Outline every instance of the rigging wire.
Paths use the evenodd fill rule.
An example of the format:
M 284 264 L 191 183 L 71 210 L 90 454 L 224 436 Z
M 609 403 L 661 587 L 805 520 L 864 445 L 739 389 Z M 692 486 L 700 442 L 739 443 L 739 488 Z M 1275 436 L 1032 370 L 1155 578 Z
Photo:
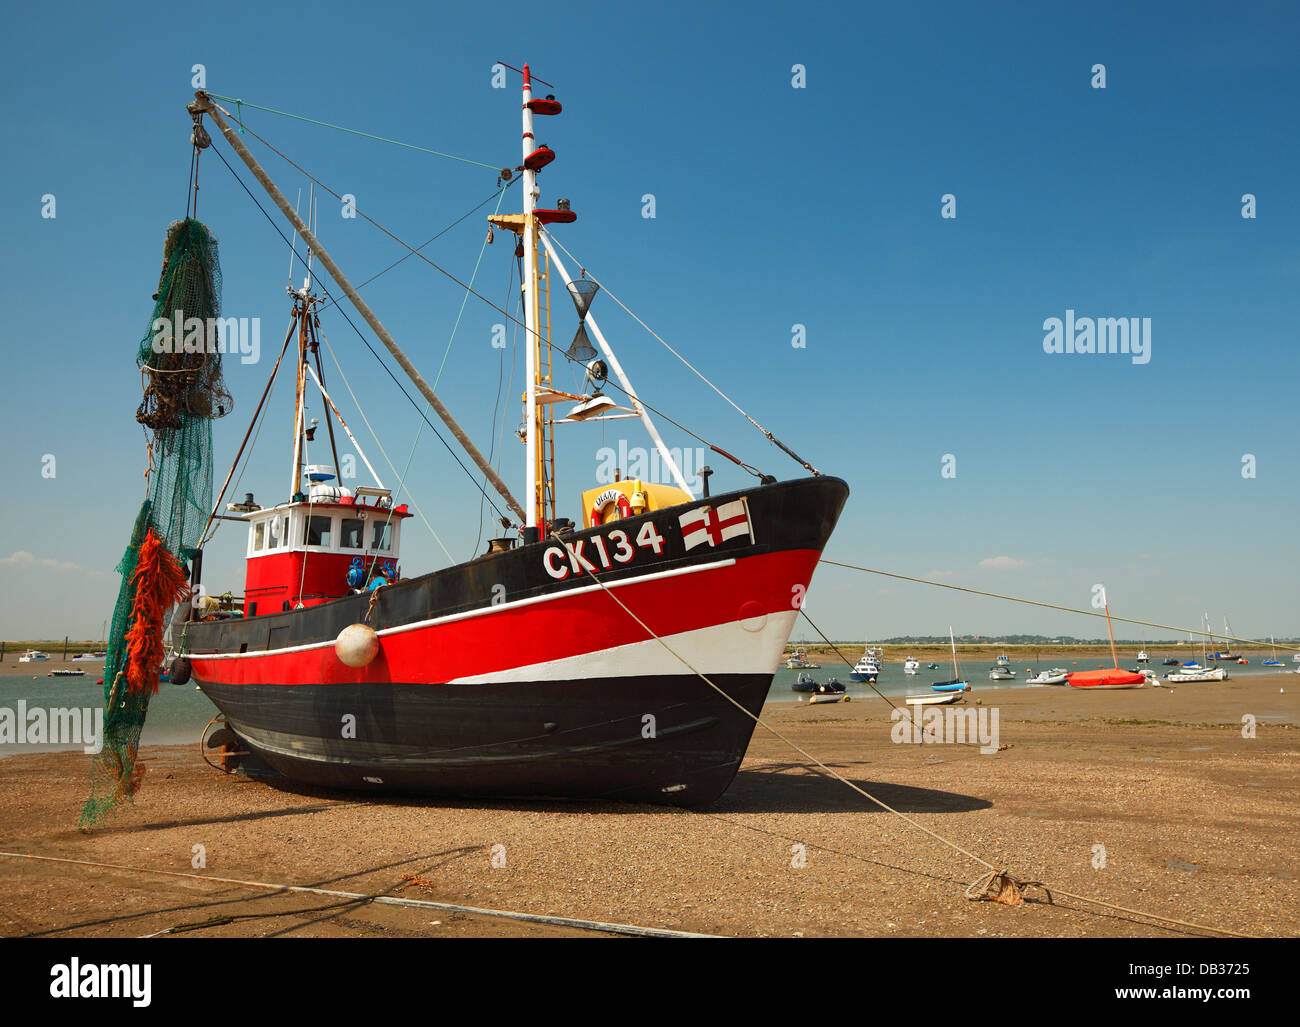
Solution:
M 583 275 L 605 291 L 610 298 L 690 370 L 746 419 L 770 441 L 776 445 L 807 470 L 815 476 L 820 476 L 820 472 L 778 439 L 737 404 L 632 311 L 611 291 L 583 268 L 580 261 L 548 230 L 543 227 L 541 231 L 578 265 Z
M 461 323 L 469 298 L 468 292 L 464 295 L 437 373 L 430 389 L 436 392 Z M 398 490 L 403 489 L 423 430 L 421 423 L 412 441 L 404 470 L 397 483 Z M 470 279 L 471 289 L 478 275 L 486 249 L 492 236 L 488 235 L 484 239 Z M 388 515 L 385 522 L 385 535 L 396 508 L 390 504 Z M 496 212 L 499 212 L 506 191 L 502 188 L 498 193 Z M 372 562 L 366 581 L 368 585 L 378 564 L 377 560 Z M 424 422 L 428 422 L 427 413 L 432 410 L 432 405 L 426 403 Z
M 430 422 L 421 409 L 350 317 L 344 307 L 336 302 L 337 309 L 407 400 L 430 428 L 477 488 L 483 492 L 487 501 L 500 516 L 504 516 L 496 504 L 470 472 L 458 455 L 434 425 Z M 211 148 L 251 199 L 283 241 L 287 243 L 288 239 L 275 221 L 227 161 L 214 143 Z M 322 281 L 317 280 L 317 284 L 324 296 L 331 299 L 332 295 Z M 302 257 L 298 257 L 299 262 L 306 263 Z
M 529 329 L 525 324 L 406 242 L 359 208 L 354 208 L 358 215 L 451 281 L 508 319 L 518 324 L 537 338 L 539 344 L 558 350 L 550 342 L 543 340 L 536 329 Z M 719 454 L 762 480 L 767 477 L 754 467 L 688 429 L 638 396 L 637 402 Z M 251 129 L 246 131 L 296 170 L 336 198 L 341 199 L 340 195 L 312 175 L 289 157 Z M 760 429 L 769 439 L 815 474 L 821 474 L 759 425 Z M 607 380 L 606 384 L 629 396 L 626 390 Z M 572 362 L 579 363 L 562 351 L 558 351 Z
M 820 564 L 838 567 L 981 596 L 1105 619 L 1106 613 L 1060 605 L 934 581 L 822 558 Z M 1200 635 L 1253 644 L 1258 644 L 1259 640 L 1219 634 L 1207 631 L 1202 628 L 1192 629 L 1132 618 L 1119 617 L 1112 614 L 1109 619 L 1116 621 Z M 1284 650 L 1300 651 L 1300 647 L 1281 645 Z
M 247 107 L 280 116 L 366 138 L 484 168 L 495 171 L 499 170 L 499 165 L 493 165 L 366 132 L 251 103 L 242 99 L 220 95 L 209 91 L 207 95 L 213 98 L 237 104 L 240 108 Z M 240 115 L 233 115 L 233 119 L 239 124 L 242 130 L 247 129 Z M 246 130 L 251 134 L 256 135 L 250 128 Z

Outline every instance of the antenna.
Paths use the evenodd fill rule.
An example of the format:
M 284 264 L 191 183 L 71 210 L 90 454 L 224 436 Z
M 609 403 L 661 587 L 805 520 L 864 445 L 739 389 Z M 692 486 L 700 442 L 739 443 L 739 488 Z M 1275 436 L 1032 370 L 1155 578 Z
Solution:
M 314 182 L 310 188 L 309 197 L 309 204 L 308 219 L 313 235 L 317 233 L 316 213 L 316 209 L 314 201 Z M 311 284 L 311 271 L 313 255 L 311 248 L 308 246 L 307 267 L 307 274 L 304 283 L 304 292 L 310 292 Z
M 289 264 L 287 280 L 289 290 L 292 291 L 292 285 L 294 268 L 294 264 L 296 257 L 296 244 L 297 232 L 290 233 L 290 242 L 291 252 Z M 301 197 L 301 188 L 299 188 L 297 199 L 295 206 L 295 213 L 297 213 L 300 207 Z

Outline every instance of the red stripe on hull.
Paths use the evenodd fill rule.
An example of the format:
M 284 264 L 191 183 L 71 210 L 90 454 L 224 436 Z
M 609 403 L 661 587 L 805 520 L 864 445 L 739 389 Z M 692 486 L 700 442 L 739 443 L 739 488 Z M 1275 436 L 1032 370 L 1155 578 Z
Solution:
M 545 602 L 382 636 L 379 656 L 367 667 L 353 670 L 337 659 L 332 643 L 306 651 L 212 660 L 196 653 L 190 656 L 196 676 L 203 681 L 237 684 L 387 683 L 393 681 L 434 684 L 592 653 L 647 640 L 647 632 L 612 597 L 601 590 L 575 595 L 560 594 Z M 611 592 L 658 635 L 663 636 L 792 609 L 795 585 L 808 585 L 820 554 L 807 548 L 745 557 L 732 566 L 619 586 Z

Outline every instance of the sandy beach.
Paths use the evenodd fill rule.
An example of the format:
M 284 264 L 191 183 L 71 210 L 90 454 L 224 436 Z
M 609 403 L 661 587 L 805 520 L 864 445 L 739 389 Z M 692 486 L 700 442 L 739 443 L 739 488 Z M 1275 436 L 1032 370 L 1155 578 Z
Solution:
M 0 850 L 274 884 L 287 884 L 730 936 L 1154 936 L 1194 932 L 1058 897 L 1011 906 L 969 900 L 962 894 L 983 868 L 817 771 L 778 739 L 759 727 L 734 785 L 705 813 L 612 803 L 472 803 L 454 800 L 367 799 L 290 788 L 210 769 L 191 745 L 145 749 L 149 772 L 133 807 L 89 833 L 75 826 L 88 784 L 88 757 L 78 753 L 26 754 L 0 760 Z M 968 705 L 998 711 L 1001 752 L 984 754 L 970 744 L 895 744 L 889 708 L 880 700 L 812 707 L 768 705 L 764 715 L 771 725 L 883 802 L 1017 877 L 1136 909 L 1252 935 L 1289 937 L 1300 933 L 1300 857 L 1296 856 L 1300 678 L 1278 674 L 1167 689 L 1086 693 L 1066 688 L 1003 690 L 975 687 Z M 281 892 L 190 879 L 0 857 L 0 932 L 6 936 L 138 936 L 178 927 L 188 936 L 492 936 L 590 934 L 583 930 Z M 1254 717 L 1255 738 L 1243 738 L 1243 715 Z

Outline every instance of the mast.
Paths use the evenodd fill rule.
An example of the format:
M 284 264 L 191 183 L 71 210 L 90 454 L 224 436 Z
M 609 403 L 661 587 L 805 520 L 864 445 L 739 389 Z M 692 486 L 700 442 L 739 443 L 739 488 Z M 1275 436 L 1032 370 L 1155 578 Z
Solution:
M 530 67 L 525 62 L 522 72 L 522 127 L 523 199 L 524 301 L 526 356 L 525 428 L 526 456 L 526 517 L 524 539 L 525 544 L 537 540 L 539 522 L 542 518 L 543 491 L 542 446 L 542 413 L 537 404 L 537 389 L 540 370 L 539 347 L 539 295 L 537 275 L 538 263 L 538 230 L 534 212 L 539 192 L 536 183 L 536 171 L 529 167 L 528 157 L 536 148 L 533 131 L 533 113 L 529 105 L 532 95 Z
M 960 677 L 955 647 L 955 640 L 952 627 L 950 624 L 950 641 L 952 652 L 954 671 L 954 680 L 959 679 Z
M 313 254 L 319 258 L 327 271 L 429 404 L 444 422 L 454 437 L 505 501 L 513 513 L 522 519 L 526 517 L 524 509 L 478 448 L 474 444 L 350 282 L 230 126 L 217 104 L 203 91 L 198 91 L 193 109 L 209 114 L 220 129 L 223 136 L 308 246 Z

